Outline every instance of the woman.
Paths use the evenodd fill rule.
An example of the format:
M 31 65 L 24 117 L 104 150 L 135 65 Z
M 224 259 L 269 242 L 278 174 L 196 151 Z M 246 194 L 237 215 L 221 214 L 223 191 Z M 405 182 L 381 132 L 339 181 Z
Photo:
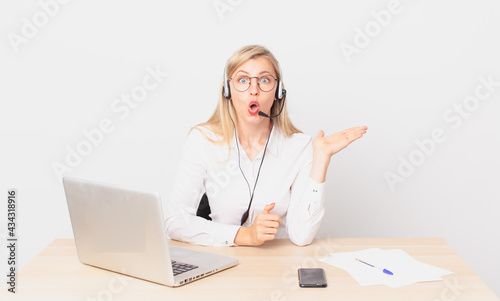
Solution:
M 199 124 L 192 129 L 187 139 L 171 196 L 167 203 L 166 227 L 170 238 L 202 245 L 237 245 L 258 246 L 277 237 L 287 237 L 298 246 L 311 243 L 320 226 L 324 213 L 324 183 L 331 156 L 365 134 L 368 127 L 356 127 L 325 137 L 321 129 L 314 139 L 302 133 L 294 127 L 288 116 L 286 106 L 286 92 L 283 87 L 282 76 L 278 61 L 266 48 L 258 45 L 249 45 L 235 52 L 227 62 L 218 105 L 212 117 L 205 123 Z M 208 197 L 211 212 L 209 220 L 195 215 L 203 193 Z

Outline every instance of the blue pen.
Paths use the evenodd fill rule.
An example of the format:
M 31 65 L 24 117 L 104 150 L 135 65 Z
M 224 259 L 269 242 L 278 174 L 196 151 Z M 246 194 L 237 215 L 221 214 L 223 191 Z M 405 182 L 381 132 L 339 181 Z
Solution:
M 381 268 L 368 263 L 360 260 L 356 258 L 356 260 L 367 265 L 380 270 L 384 272 L 383 273 L 390 275 L 392 275 L 394 274 L 390 271 L 386 269 Z

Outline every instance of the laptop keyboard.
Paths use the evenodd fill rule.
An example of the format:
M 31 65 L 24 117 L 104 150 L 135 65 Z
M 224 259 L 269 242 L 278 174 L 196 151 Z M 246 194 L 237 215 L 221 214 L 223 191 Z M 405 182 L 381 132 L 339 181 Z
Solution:
M 175 276 L 191 270 L 198 268 L 198 266 L 193 265 L 179 262 L 175 261 L 172 260 L 172 267 L 174 275 Z

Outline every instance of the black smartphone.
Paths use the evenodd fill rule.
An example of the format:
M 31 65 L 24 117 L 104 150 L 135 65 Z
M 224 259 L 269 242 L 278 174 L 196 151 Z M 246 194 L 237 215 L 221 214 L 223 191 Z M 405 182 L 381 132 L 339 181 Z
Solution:
M 299 283 L 300 287 L 327 287 L 327 285 L 325 273 L 323 269 L 321 268 L 300 268 L 298 269 L 298 273 Z

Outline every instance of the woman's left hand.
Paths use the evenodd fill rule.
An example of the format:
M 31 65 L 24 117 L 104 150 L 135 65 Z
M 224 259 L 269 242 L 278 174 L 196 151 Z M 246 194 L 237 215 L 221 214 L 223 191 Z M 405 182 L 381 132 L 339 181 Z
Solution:
M 352 142 L 360 138 L 365 134 L 367 130 L 367 126 L 360 126 L 344 130 L 340 132 L 324 137 L 324 133 L 321 129 L 317 135 L 312 142 L 313 150 L 315 154 L 329 159 L 331 156 L 348 146 Z

